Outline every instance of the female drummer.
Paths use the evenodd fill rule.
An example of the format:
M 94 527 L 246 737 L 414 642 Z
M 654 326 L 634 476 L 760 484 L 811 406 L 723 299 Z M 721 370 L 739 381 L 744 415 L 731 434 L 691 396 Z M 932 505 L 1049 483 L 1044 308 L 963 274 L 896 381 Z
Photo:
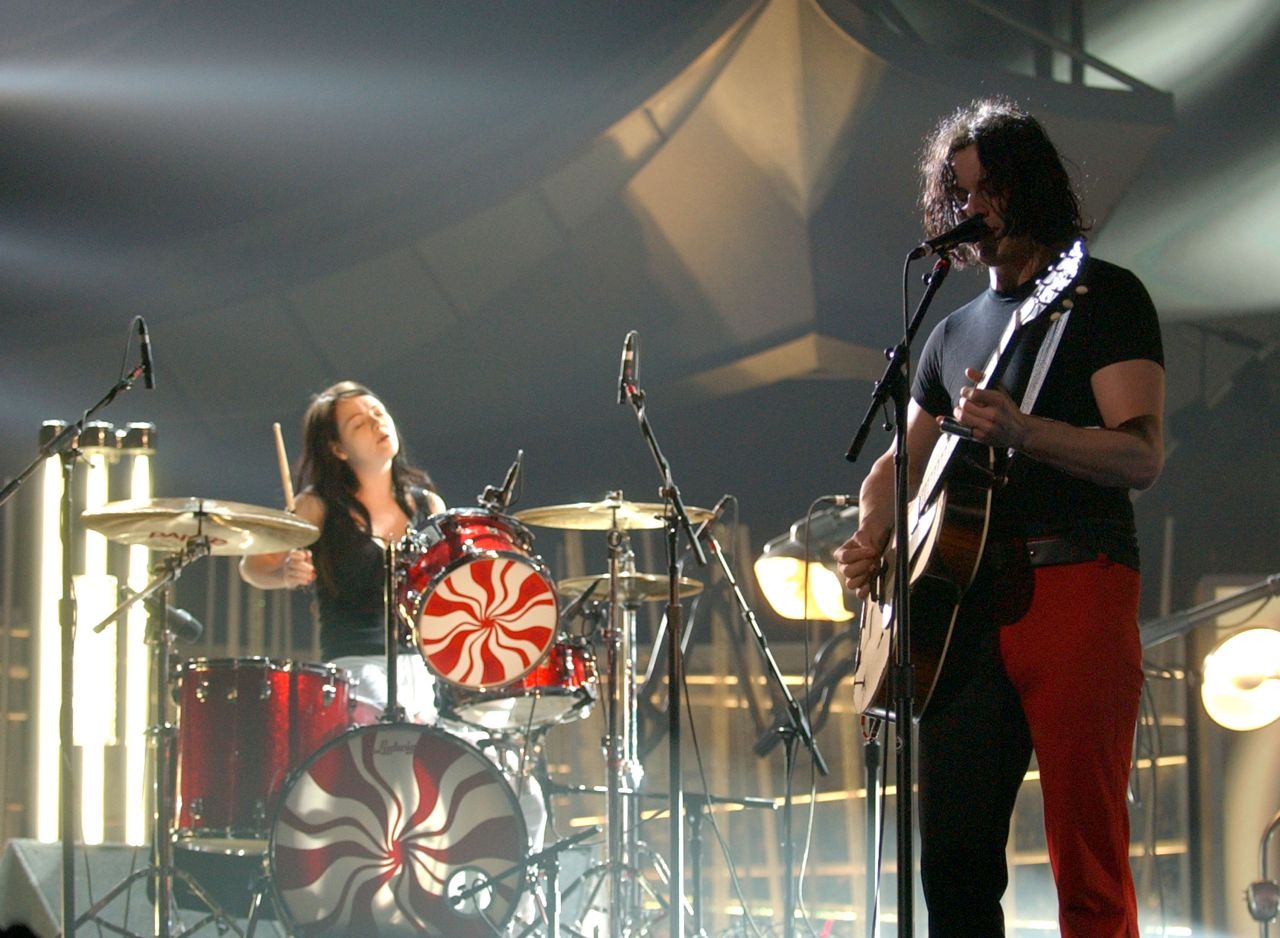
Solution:
M 402 450 L 395 423 L 385 406 L 366 386 L 343 380 L 314 397 L 303 419 L 304 447 L 295 514 L 320 528 L 321 534 L 311 549 L 246 556 L 240 563 L 241 576 L 259 588 L 296 588 L 315 584 L 320 624 L 320 642 L 323 658 L 350 672 L 357 683 L 356 695 L 382 708 L 386 702 L 385 543 L 397 541 L 429 516 L 446 510 L 426 471 L 411 465 Z M 398 700 L 411 722 L 432 723 L 436 718 L 434 681 L 420 655 L 408 644 L 403 645 L 397 667 Z
M 322 533 L 310 550 L 244 556 L 240 565 L 242 578 L 261 589 L 297 588 L 315 584 L 321 630 L 321 648 L 324 659 L 348 671 L 356 681 L 356 695 L 380 709 L 386 704 L 385 543 L 396 541 L 446 507 L 426 472 L 410 464 L 402 451 L 395 424 L 385 405 L 365 386 L 344 380 L 315 396 L 303 419 L 304 448 L 295 513 L 318 527 Z M 397 697 L 410 723 L 437 723 L 435 681 L 415 647 L 405 644 L 397 660 Z M 547 815 L 540 785 L 534 777 L 512 778 L 534 852 L 542 847 Z M 483 733 L 455 726 L 455 735 L 481 745 Z M 511 774 L 514 767 L 495 750 L 485 749 L 490 758 Z M 532 897 L 526 895 L 516 918 L 529 920 Z

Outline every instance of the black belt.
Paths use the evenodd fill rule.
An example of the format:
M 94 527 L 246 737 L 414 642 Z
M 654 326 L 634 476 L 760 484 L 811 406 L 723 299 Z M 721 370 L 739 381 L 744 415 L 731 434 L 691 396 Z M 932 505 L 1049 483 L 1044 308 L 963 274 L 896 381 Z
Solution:
M 998 540 L 989 543 L 984 551 L 984 566 L 992 573 L 999 573 L 1020 567 L 1032 567 L 1092 562 L 1106 555 L 1062 536 L 1051 536 L 1022 539 Z
M 1043 538 L 1029 538 L 1024 542 L 1028 564 L 1032 567 L 1090 562 L 1098 559 L 1104 555 L 1063 537 L 1045 537 Z

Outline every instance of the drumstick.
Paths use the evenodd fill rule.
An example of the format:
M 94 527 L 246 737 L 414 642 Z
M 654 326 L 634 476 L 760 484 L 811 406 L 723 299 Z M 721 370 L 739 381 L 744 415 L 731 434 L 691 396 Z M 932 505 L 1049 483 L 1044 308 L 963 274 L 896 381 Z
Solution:
M 280 424 L 276 421 L 273 425 L 279 467 L 285 500 L 286 510 L 292 514 L 295 510 L 295 500 L 293 486 L 289 470 L 286 452 Z

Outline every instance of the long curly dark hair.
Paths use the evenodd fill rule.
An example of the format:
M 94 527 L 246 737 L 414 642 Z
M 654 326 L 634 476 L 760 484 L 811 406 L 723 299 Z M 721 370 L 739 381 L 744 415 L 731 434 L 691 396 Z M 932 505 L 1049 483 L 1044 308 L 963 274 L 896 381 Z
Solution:
M 974 144 L 988 185 L 1001 210 L 1008 237 L 1026 237 L 1043 246 L 1059 250 L 1089 229 L 1082 220 L 1080 204 L 1061 156 L 1039 122 L 1007 97 L 976 99 L 942 120 L 925 142 L 919 163 L 922 185 L 920 200 L 926 237 L 936 237 L 964 220 L 952 159 L 956 152 Z M 978 262 L 976 247 L 966 245 L 956 251 L 958 267 Z
M 312 491 L 324 500 L 327 513 L 337 511 L 341 519 L 360 518 L 366 531 L 372 528 L 369 512 L 356 496 L 360 484 L 349 464 L 334 453 L 334 444 L 340 442 L 335 410 L 337 403 L 344 399 L 363 396 L 377 397 L 366 386 L 353 381 L 341 381 L 314 396 L 303 417 L 303 451 L 297 474 L 298 491 Z M 391 463 L 393 495 L 407 516 L 413 518 L 417 511 L 413 489 L 418 487 L 435 492 L 436 488 L 426 471 L 409 464 L 403 443 Z M 328 554 L 317 558 L 317 572 L 328 587 L 335 587 Z

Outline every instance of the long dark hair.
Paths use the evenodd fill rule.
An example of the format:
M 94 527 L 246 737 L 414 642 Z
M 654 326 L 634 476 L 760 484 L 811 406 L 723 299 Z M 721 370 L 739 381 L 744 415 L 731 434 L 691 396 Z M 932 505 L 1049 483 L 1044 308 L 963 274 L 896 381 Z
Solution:
M 324 390 L 313 398 L 303 417 L 303 451 L 297 474 L 297 484 L 300 491 L 312 491 L 325 501 L 326 513 L 338 511 L 340 524 L 349 522 L 353 515 L 361 520 L 366 531 L 371 531 L 372 525 L 368 511 L 356 496 L 360 484 L 348 462 L 335 455 L 334 445 L 340 442 L 335 408 L 340 400 L 363 396 L 377 397 L 368 388 L 354 381 L 342 381 Z M 435 485 L 425 471 L 410 464 L 403 443 L 391 464 L 392 486 L 395 499 L 408 517 L 413 518 L 417 511 L 414 488 L 436 491 Z M 330 559 L 326 554 L 317 558 L 317 571 L 330 589 L 335 588 Z
M 920 200 L 926 237 L 936 237 L 963 220 L 952 158 L 957 151 L 975 144 L 987 185 L 1000 207 L 1008 237 L 1026 237 L 1047 248 L 1061 248 L 1089 229 L 1082 220 L 1080 206 L 1061 156 L 1039 122 L 1006 97 L 978 98 L 942 120 L 925 142 L 919 163 L 922 185 Z M 977 262 L 977 249 L 968 244 L 957 251 L 957 267 Z

